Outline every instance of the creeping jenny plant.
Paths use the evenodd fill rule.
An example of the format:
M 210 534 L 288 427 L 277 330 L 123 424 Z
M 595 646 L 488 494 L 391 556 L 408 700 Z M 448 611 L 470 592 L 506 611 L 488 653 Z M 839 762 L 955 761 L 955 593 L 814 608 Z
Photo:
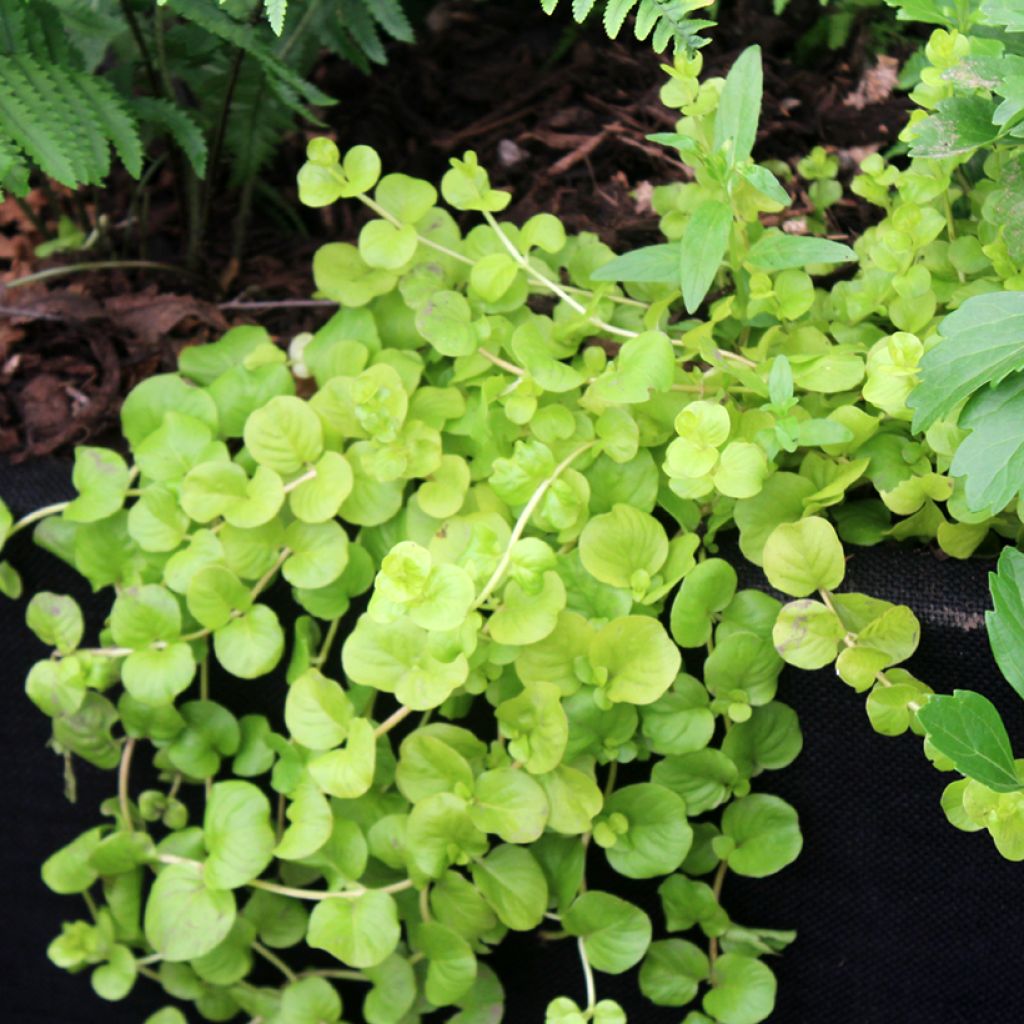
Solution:
M 776 980 L 764 958 L 788 945 L 794 934 L 733 921 L 727 911 L 729 874 L 763 878 L 788 866 L 803 845 L 796 810 L 768 791 L 765 773 L 789 765 L 802 747 L 795 713 L 775 697 L 783 663 L 814 669 L 833 662 L 881 733 L 924 732 L 916 714 L 948 700 L 984 719 L 984 698 L 939 698 L 900 665 L 916 648 L 920 629 L 910 609 L 842 590 L 847 544 L 924 536 L 958 558 L 1019 527 L 1014 507 L 975 513 L 950 462 L 965 433 L 948 409 L 917 439 L 907 403 L 925 347 L 940 350 L 941 314 L 999 290 L 1015 271 L 994 224 L 969 245 L 938 236 L 974 237 L 928 180 L 946 167 L 922 156 L 904 172 L 873 164 L 857 184 L 887 211 L 856 247 L 761 226 L 790 201 L 774 171 L 752 160 L 761 67 L 756 48 L 742 55 L 728 77 L 699 83 L 700 59 L 678 58 L 662 97 L 683 113 L 676 132 L 661 138 L 694 170 L 694 181 L 655 191 L 666 243 L 617 257 L 592 234 L 568 237 L 558 219 L 542 213 L 519 226 L 498 219 L 508 202 L 471 153 L 453 163 L 440 186 L 382 170 L 373 150 L 314 140 L 299 181 L 308 205 L 355 199 L 375 213 L 354 243 L 328 243 L 314 257 L 316 288 L 340 308 L 317 332 L 281 349 L 257 326 L 183 352 L 178 372 L 145 380 L 126 400 L 121 420 L 132 458 L 86 447 L 76 453 L 74 501 L 0 524 L 6 534 L 36 522 L 36 540 L 115 598 L 104 630 L 86 644 L 81 610 L 67 596 L 35 594 L 28 624 L 54 652 L 30 671 L 27 694 L 52 720 L 55 749 L 117 773 L 102 821 L 43 864 L 44 881 L 57 892 L 84 895 L 89 916 L 66 924 L 49 951 L 58 966 L 89 971 L 99 996 L 122 999 L 142 974 L 210 1021 L 413 1023 L 441 1008 L 454 1024 L 500 1020 L 504 993 L 485 956 L 508 932 L 538 929 L 579 948 L 580 983 L 549 1003 L 547 1024 L 622 1024 L 624 1009 L 603 995 L 601 975 L 638 969 L 639 992 L 654 1005 L 690 1008 L 685 1024 L 758 1024 L 772 1013 Z M 936 713 L 926 748 L 939 767 L 963 772 L 947 809 L 960 827 L 988 827 L 1004 854 L 1021 857 L 1017 775 L 1010 751 Z M 738 527 L 740 550 L 790 602 L 738 586 L 736 570 L 717 551 L 718 533 Z M 1021 630 L 1018 561 L 1002 572 L 994 630 Z M 650 882 L 658 897 L 646 908 L 592 882 L 596 871 Z M 280 688 L 280 715 L 246 713 L 247 691 Z M 819 184 L 836 176 L 826 154 L 812 154 L 803 170 Z M 827 289 L 822 276 L 859 256 L 858 274 Z M 836 190 L 821 186 L 821 227 Z M 168 1006 L 150 1024 L 184 1020 Z

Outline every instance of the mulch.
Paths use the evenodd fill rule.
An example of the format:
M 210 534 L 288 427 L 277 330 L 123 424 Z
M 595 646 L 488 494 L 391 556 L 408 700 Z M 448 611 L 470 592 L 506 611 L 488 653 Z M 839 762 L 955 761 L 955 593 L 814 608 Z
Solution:
M 506 216 L 518 222 L 540 211 L 553 212 L 572 231 L 594 231 L 618 251 L 658 241 L 657 218 L 649 204 L 651 186 L 685 178 L 687 171 L 670 151 L 646 140 L 648 134 L 672 129 L 676 117 L 658 101 L 662 59 L 634 40 L 608 41 L 598 25 L 579 28 L 563 13 L 548 19 L 531 3 L 505 7 L 456 0 L 431 10 L 415 47 L 395 47 L 390 64 L 367 77 L 342 62 L 326 61 L 316 70 L 317 84 L 340 99 L 324 116 L 342 147 L 361 142 L 379 149 L 386 169 L 438 180 L 452 156 L 474 148 L 496 185 L 515 194 Z M 322 322 L 323 311 L 303 303 L 311 293 L 310 258 L 318 243 L 355 235 L 361 214 L 353 203 L 302 213 L 305 235 L 283 227 L 271 208 L 256 201 L 245 259 L 235 265 L 226 246 L 234 211 L 230 203 L 218 204 L 223 221 L 211 227 L 207 273 L 199 280 L 174 271 L 114 270 L 69 276 L 9 289 L 4 284 L 51 265 L 140 253 L 75 253 L 38 262 L 32 250 L 44 237 L 10 198 L 0 206 L 0 457 L 16 462 L 70 451 L 76 444 L 117 442 L 117 412 L 124 394 L 146 376 L 171 369 L 182 346 L 213 339 L 233 323 L 259 321 L 283 339 Z M 907 99 L 897 91 L 869 88 L 877 60 L 858 31 L 843 51 L 823 51 L 812 67 L 793 63 L 793 41 L 819 10 L 816 4 L 787 22 L 763 14 L 766 3 L 728 3 L 705 57 L 705 74 L 723 74 L 745 44 L 760 42 L 765 52 L 765 100 L 756 154 L 794 163 L 818 143 L 839 154 L 847 173 L 865 153 L 892 145 L 906 117 Z M 152 198 L 146 258 L 177 262 L 179 212 L 168 174 Z M 293 184 L 307 135 L 296 133 L 267 174 L 271 184 L 293 209 L 300 210 Z M 835 237 L 854 237 L 875 217 L 870 208 L 850 196 L 830 212 Z M 101 200 L 108 223 L 123 218 L 130 194 L 128 179 L 115 178 L 109 191 L 85 198 L 94 220 Z M 28 199 L 39 217 L 57 219 L 51 192 L 34 191 Z M 797 192 L 789 217 L 807 210 L 807 197 Z M 69 196 L 57 200 L 72 210 Z

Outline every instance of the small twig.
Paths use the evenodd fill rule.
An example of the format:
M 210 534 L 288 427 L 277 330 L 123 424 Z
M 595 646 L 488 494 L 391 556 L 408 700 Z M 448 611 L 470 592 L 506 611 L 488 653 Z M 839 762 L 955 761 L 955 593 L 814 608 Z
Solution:
M 152 269 L 194 278 L 199 276 L 186 268 L 160 262 L 145 260 L 104 260 L 86 262 L 50 268 L 35 272 L 0 285 L 0 294 L 7 290 L 24 286 L 30 284 L 83 272 L 111 269 Z
M 266 310 L 280 308 L 318 308 L 337 307 L 338 303 L 333 300 L 298 299 L 265 300 L 253 301 L 236 299 L 218 304 L 218 309 L 225 310 L 243 309 L 258 310 Z

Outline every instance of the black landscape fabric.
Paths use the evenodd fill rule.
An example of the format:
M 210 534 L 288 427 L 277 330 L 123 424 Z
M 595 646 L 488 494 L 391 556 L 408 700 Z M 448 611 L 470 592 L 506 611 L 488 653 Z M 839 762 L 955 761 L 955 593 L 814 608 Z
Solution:
M 797 807 L 806 842 L 798 862 L 768 880 L 726 878 L 723 903 L 738 923 L 798 931 L 797 941 L 773 962 L 780 990 L 772 1024 L 1019 1024 L 1024 1018 L 1024 866 L 1003 861 L 985 834 L 961 834 L 946 823 L 938 802 L 947 780 L 928 764 L 915 737 L 888 739 L 872 732 L 859 697 L 830 671 L 784 673 L 778 698 L 797 709 L 804 732 L 804 752 L 790 769 L 755 779 L 755 788 L 777 793 Z M 38 866 L 50 853 L 99 821 L 98 802 L 113 793 L 113 775 L 79 766 L 79 801 L 72 806 L 62 796 L 62 762 L 46 746 L 49 724 L 23 694 L 23 676 L 43 651 L 24 625 L 24 603 L 0 603 L 0 637 L 5 683 L 0 728 L 3 840 L 0 844 L 0 945 L 0 1019 L 6 1024 L 138 1024 L 169 1000 L 144 978 L 125 1002 L 107 1005 L 91 991 L 87 973 L 72 977 L 48 963 L 44 950 L 64 920 L 85 914 L 80 898 L 53 896 L 41 883 Z M 920 548 L 851 549 L 845 588 L 908 604 L 922 621 L 922 649 L 908 667 L 936 689 L 973 688 L 992 698 L 1003 712 L 1019 753 L 1024 750 L 1024 705 L 1001 678 L 988 651 L 983 621 L 988 599 L 985 562 L 942 561 Z M 545 943 L 532 935 L 511 935 L 491 959 L 508 992 L 507 1024 L 542 1024 L 546 1002 L 556 995 L 584 996 L 574 943 Z M 27 595 L 43 589 L 74 594 L 94 629 L 110 605 L 109 592 L 92 599 L 82 580 L 20 535 L 7 555 L 23 573 Z M 37 462 L 0 469 L 0 494 L 18 515 L 69 496 L 69 469 L 61 463 Z M 618 979 L 598 974 L 599 994 L 620 999 L 634 1024 L 679 1024 L 686 1011 L 654 1008 L 636 997 L 635 972 Z M 278 683 L 268 678 L 221 696 L 235 711 L 271 709 Z M 617 880 L 621 892 L 646 906 L 659 926 L 655 884 Z M 360 1024 L 362 994 L 357 987 L 344 992 L 346 1022 Z M 744 583 L 763 586 L 761 574 L 751 566 Z M 594 853 L 594 885 L 604 884 Z M 191 1023 L 201 1021 L 193 1009 L 185 1009 Z

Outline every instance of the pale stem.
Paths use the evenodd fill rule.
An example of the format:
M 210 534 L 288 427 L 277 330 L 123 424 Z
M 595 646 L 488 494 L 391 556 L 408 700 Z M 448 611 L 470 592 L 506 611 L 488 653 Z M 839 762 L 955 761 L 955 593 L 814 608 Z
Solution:
M 593 972 L 586 951 L 583 937 L 581 936 L 577 941 L 580 958 L 584 974 L 587 1002 L 585 1013 L 593 1010 L 597 1002 L 595 982 Z
M 251 944 L 254 951 L 283 974 L 289 983 L 294 983 L 297 979 L 297 975 L 284 961 L 258 941 L 254 940 Z
M 133 737 L 128 737 L 125 742 L 120 761 L 118 775 L 118 796 L 123 830 L 130 833 L 134 831 L 131 816 L 129 794 L 129 783 L 131 762 L 137 740 Z
M 361 972 L 341 969 L 317 969 L 302 972 L 299 976 L 300 978 L 313 977 L 320 977 L 324 978 L 368 983 L 371 980 Z
M 526 375 L 526 371 L 484 348 L 477 349 L 479 354 L 496 366 L 514 375 L 522 377 Z
M 414 883 L 408 879 L 375 889 L 361 887 L 354 889 L 338 891 L 320 891 L 292 887 L 257 879 L 246 883 L 251 887 L 286 896 L 313 901 L 319 901 L 331 899 L 356 899 L 369 892 L 392 894 L 404 891 L 413 887 Z
M 714 877 L 712 889 L 716 902 L 720 902 L 722 890 L 728 867 L 726 861 L 721 861 Z M 719 951 L 719 944 L 717 936 L 711 936 L 709 943 L 709 957 L 710 964 L 713 969 L 718 957 Z
M 369 892 L 393 894 L 408 890 L 414 887 L 414 882 L 409 878 L 381 887 L 372 889 L 362 886 L 351 889 L 336 891 L 314 890 L 287 886 L 261 879 L 254 879 L 246 883 L 249 887 L 295 898 L 316 901 L 332 899 L 355 899 Z M 160 853 L 155 855 L 155 860 L 160 863 L 175 865 L 186 865 L 202 872 L 204 868 L 204 862 L 174 854 Z
M 13 536 L 20 531 L 49 516 L 59 514 L 65 510 L 71 502 L 63 501 L 40 508 L 16 521 L 8 531 L 7 538 Z
M 374 730 L 374 736 L 378 738 L 389 732 L 413 712 L 412 708 L 406 706 L 402 706 L 394 712 Z
M 326 662 L 340 626 L 342 619 L 339 617 L 333 620 L 330 624 L 318 654 L 313 663 L 315 667 L 320 667 Z
M 305 483 L 316 478 L 318 474 L 316 467 L 312 467 L 299 477 L 284 485 L 283 490 L 285 494 L 290 493 Z
M 270 583 L 283 564 L 292 553 L 290 548 L 284 547 L 275 562 L 260 579 L 253 588 L 250 595 L 254 602 L 259 595 Z
M 501 582 L 511 561 L 513 548 L 523 534 L 531 516 L 550 487 L 571 464 L 580 456 L 595 445 L 597 441 L 590 441 L 580 446 L 567 456 L 537 488 L 522 511 L 516 522 L 501 560 L 475 601 L 474 607 L 479 608 Z
M 561 285 L 547 277 L 533 266 L 529 261 L 516 247 L 507 236 L 494 216 L 488 211 L 483 211 L 483 215 L 515 262 L 535 281 L 544 286 L 578 313 L 587 317 L 589 322 L 598 328 L 614 335 L 629 338 L 638 337 L 637 332 L 617 327 L 587 313 L 586 307 L 566 292 Z

